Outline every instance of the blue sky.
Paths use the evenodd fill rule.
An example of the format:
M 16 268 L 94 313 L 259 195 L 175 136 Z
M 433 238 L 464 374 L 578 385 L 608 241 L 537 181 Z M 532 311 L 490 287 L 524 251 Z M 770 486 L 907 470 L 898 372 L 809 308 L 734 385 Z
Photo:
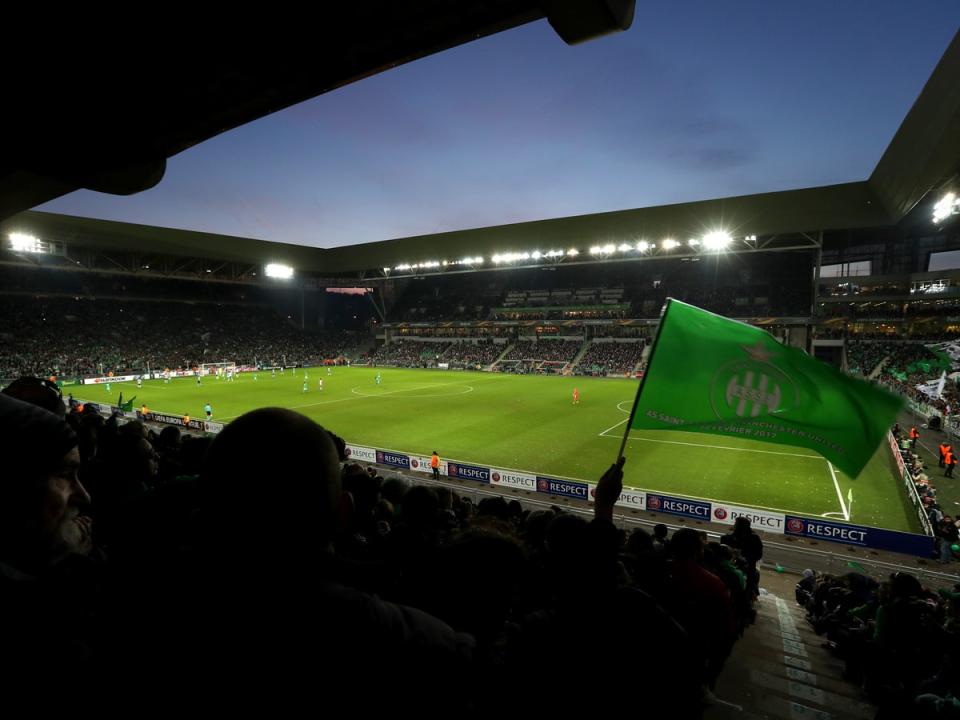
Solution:
M 37 208 L 54 212 L 329 247 L 475 227 L 859 180 L 868 176 L 960 25 L 960 4 L 954 0 L 811 0 L 801 3 L 744 0 L 678 0 L 672 3 L 639 3 L 631 30 L 573 48 L 564 45 L 545 21 L 489 37 L 380 74 L 224 134 L 169 160 L 166 176 L 157 187 L 129 198 L 79 191 Z

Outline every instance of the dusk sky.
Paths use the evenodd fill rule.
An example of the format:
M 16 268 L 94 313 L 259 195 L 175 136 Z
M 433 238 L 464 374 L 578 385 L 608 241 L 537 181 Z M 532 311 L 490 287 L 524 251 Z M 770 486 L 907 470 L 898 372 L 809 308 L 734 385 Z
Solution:
M 678 0 L 672 3 L 640 3 L 630 31 L 568 48 L 544 21 L 495 35 L 377 75 L 216 137 L 169 160 L 166 176 L 156 188 L 128 198 L 79 191 L 36 208 L 53 212 L 328 247 L 484 226 L 860 180 L 867 178 L 960 25 L 958 0 L 812 0 L 796 3 L 749 0 Z

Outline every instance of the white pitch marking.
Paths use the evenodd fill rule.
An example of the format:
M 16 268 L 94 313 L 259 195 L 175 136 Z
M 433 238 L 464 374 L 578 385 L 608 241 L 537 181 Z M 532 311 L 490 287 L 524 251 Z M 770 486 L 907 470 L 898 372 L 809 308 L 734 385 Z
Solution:
M 775 451 L 760 450 L 747 448 L 740 448 L 728 446 L 721 446 L 699 443 L 653 439 L 649 438 L 632 437 L 627 440 L 634 441 L 640 441 L 701 447 L 713 449 L 719 449 L 777 455 L 798 457 L 814 459 L 822 459 L 820 455 L 808 455 L 796 453 L 790 453 Z M 600 434 L 607 438 L 621 439 L 614 436 Z
M 605 433 L 628 422 L 628 418 L 619 422 L 603 431 L 598 434 L 600 436 L 605 436 Z
M 828 459 L 827 463 L 831 473 L 844 518 L 844 519 L 849 522 L 850 516 L 842 494 L 836 474 L 831 462 Z

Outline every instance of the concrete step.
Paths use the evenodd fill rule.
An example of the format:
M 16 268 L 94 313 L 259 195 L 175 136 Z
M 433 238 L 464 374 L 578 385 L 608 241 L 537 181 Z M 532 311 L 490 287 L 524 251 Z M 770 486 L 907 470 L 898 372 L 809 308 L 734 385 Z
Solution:
M 757 710 L 762 713 L 764 718 L 791 720 L 841 720 L 847 716 L 815 708 L 799 702 L 791 701 L 772 695 L 764 695 L 759 700 Z
M 803 660 L 816 667 L 822 668 L 824 672 L 839 677 L 844 670 L 845 664 L 822 647 L 811 647 L 803 643 L 785 639 L 779 641 L 771 636 L 756 637 L 755 642 L 757 646 L 766 648 L 782 655 L 786 655 Z
M 703 720 L 768 720 L 769 716 L 757 714 L 756 712 L 746 709 L 738 705 L 721 700 L 718 704 L 709 706 L 705 708 L 702 716 Z
M 710 720 L 724 720 L 728 718 L 784 718 L 790 720 L 868 720 L 875 715 L 875 709 L 861 698 L 860 689 L 842 680 L 844 663 L 820 645 L 826 640 L 814 632 L 805 618 L 805 612 L 792 600 L 766 594 L 758 601 L 756 622 L 736 644 L 719 680 L 715 693 L 722 702 L 709 708 L 704 716 Z
M 826 639 L 817 634 L 810 623 L 805 620 L 795 622 L 792 617 L 781 618 L 775 615 L 770 615 L 758 612 L 757 621 L 752 627 L 765 632 L 769 632 L 793 639 L 799 639 L 819 645 Z
M 854 698 L 800 682 L 781 677 L 767 671 L 754 669 L 750 671 L 750 680 L 755 686 L 778 695 L 788 700 L 802 703 L 808 706 L 851 717 L 869 720 L 875 716 L 875 710 L 867 703 L 859 698 Z

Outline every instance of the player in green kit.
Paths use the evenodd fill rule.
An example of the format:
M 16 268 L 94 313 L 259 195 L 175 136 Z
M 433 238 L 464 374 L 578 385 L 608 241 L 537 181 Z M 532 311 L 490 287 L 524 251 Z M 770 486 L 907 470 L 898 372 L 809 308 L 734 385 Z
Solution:
M 380 385 L 382 381 L 382 377 L 380 372 L 378 372 L 375 378 L 375 384 L 379 386 Z

